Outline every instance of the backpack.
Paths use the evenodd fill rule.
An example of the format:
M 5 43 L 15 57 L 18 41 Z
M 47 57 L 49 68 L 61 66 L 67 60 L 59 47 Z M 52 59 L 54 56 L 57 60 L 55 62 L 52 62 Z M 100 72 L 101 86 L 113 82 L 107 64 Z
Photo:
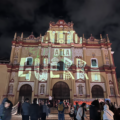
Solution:
M 62 112 L 64 109 L 63 102 L 62 104 L 58 104 L 58 111 Z

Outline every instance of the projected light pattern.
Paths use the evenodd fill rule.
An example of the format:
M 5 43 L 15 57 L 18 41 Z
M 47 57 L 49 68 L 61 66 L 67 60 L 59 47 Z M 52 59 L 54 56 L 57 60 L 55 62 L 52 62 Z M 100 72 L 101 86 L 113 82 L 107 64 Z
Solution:
M 63 80 L 67 80 L 71 79 L 75 80 L 76 79 L 88 79 L 87 75 L 84 70 L 85 64 L 86 66 L 86 61 L 82 60 L 83 56 L 83 52 L 82 48 L 79 47 L 82 46 L 82 37 L 78 37 L 77 33 L 73 30 L 73 23 L 70 23 L 68 24 L 63 21 L 58 21 L 56 24 L 52 23 L 50 23 L 50 25 L 49 29 L 44 36 L 39 35 L 41 36 L 38 38 L 35 38 L 34 35 L 32 40 L 37 40 L 39 39 L 40 43 L 40 47 L 25 47 L 25 45 L 22 49 L 22 58 L 21 56 L 19 71 L 18 76 L 21 77 L 25 77 L 25 79 L 30 81 L 31 79 L 31 74 L 33 74 L 34 72 L 35 79 L 41 81 L 47 81 L 49 77 L 47 76 L 50 74 L 50 79 L 51 78 L 62 78 Z M 78 75 L 77 76 L 75 79 L 72 70 L 70 70 L 72 65 L 74 65 L 76 66 L 75 70 L 78 72 L 74 74 Z M 72 49 L 74 48 L 73 44 L 79 45 L 76 50 Z M 56 47 L 55 48 L 56 43 L 58 43 L 60 44 Z M 58 28 L 53 27 L 57 24 Z M 76 56 L 81 56 L 81 58 L 77 58 Z M 63 47 L 64 45 L 68 45 L 67 47 Z M 48 63 L 50 66 L 50 68 L 48 68 Z M 50 69 L 50 73 L 48 72 L 48 69 Z M 31 38 L 27 38 L 28 41 Z M 54 72 L 56 71 L 60 71 L 60 73 L 58 72 Z M 64 29 L 63 27 L 64 25 Z M 62 76 L 61 74 L 62 72 Z

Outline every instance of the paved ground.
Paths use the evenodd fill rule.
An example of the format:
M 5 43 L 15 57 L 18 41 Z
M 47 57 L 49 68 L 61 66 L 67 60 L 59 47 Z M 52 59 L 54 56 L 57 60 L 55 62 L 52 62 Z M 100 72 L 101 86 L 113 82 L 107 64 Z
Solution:
M 49 120 L 58 120 L 58 115 L 56 114 L 50 114 L 48 118 L 46 119 Z M 21 115 L 14 115 L 13 117 L 12 115 L 12 120 L 22 120 L 22 119 Z M 65 114 L 65 120 L 71 120 L 69 116 L 69 114 Z M 89 120 L 88 118 L 87 120 Z M 87 116 L 88 116 L 88 115 L 87 114 Z

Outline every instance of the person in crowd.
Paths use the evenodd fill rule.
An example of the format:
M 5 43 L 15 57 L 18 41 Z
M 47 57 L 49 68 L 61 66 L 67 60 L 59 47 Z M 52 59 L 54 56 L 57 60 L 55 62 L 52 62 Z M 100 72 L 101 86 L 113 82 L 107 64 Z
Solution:
M 109 107 L 106 103 L 104 106 L 104 107 L 103 120 L 113 120 L 114 118 L 113 117 L 114 113 L 110 110 L 109 111 Z
M 69 114 L 71 118 L 71 120 L 74 120 L 74 115 L 75 117 L 74 110 L 74 105 L 73 107 L 71 103 L 69 106 Z
M 12 107 L 13 105 L 11 101 L 10 100 L 6 100 L 4 106 L 3 113 L 2 120 L 11 120 Z
M 100 120 L 101 119 L 100 114 L 101 116 L 100 110 L 100 106 L 98 100 L 94 100 L 91 104 L 89 108 L 90 114 L 90 120 Z
M 100 105 L 101 116 L 101 120 L 103 120 L 104 107 L 105 103 L 103 102 L 101 102 Z
M 0 118 L 2 118 L 2 115 L 4 107 L 5 102 L 9 99 L 5 98 L 4 98 L 0 106 Z
M 18 105 L 18 114 L 21 114 L 21 102 L 19 102 Z
M 113 120 L 120 120 L 120 108 L 118 108 L 116 112 L 116 118 Z
M 106 102 L 106 103 L 109 107 L 110 110 L 111 108 L 110 103 L 108 99 Z
M 76 120 L 77 110 L 78 112 L 79 106 L 78 102 L 77 101 L 74 109 L 75 116 L 74 114 L 74 120 Z
M 85 115 L 86 103 L 82 103 L 82 104 L 79 108 L 77 112 L 77 117 L 76 115 L 77 120 L 85 120 L 86 117 L 87 119 L 86 113 Z
M 109 108 L 113 113 L 115 108 L 112 102 L 110 104 L 110 108 Z
M 64 120 L 64 109 L 65 107 L 62 99 L 61 99 L 59 104 L 58 105 L 58 120 Z
M 42 120 L 46 120 L 46 116 L 48 116 L 48 110 L 47 105 L 44 104 L 44 101 L 42 101 L 42 109 L 43 107 L 42 113 L 42 117 L 41 115 Z
M 30 116 L 31 120 L 38 120 L 39 116 L 39 112 L 40 114 L 39 109 L 39 105 L 37 103 L 37 99 L 35 98 L 34 97 L 33 104 L 30 105 Z
M 43 108 L 42 103 L 43 102 L 39 102 L 39 120 L 42 119 Z
M 26 98 L 24 103 L 22 105 L 22 120 L 29 120 L 29 113 L 30 107 L 29 98 Z

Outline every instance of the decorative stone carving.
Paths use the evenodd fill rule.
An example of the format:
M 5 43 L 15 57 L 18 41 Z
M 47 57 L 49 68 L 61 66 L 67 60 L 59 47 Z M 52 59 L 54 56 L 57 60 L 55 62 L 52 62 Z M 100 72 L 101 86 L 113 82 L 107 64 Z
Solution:
M 44 85 L 44 93 L 43 94 L 46 94 L 46 90 L 47 86 L 46 88 L 46 83 L 39 83 L 38 95 L 42 94 L 40 92 L 41 88 L 41 85 Z
M 47 48 L 42 48 L 42 53 L 41 51 L 42 56 L 44 56 L 48 55 L 49 51 L 49 49 Z
M 86 49 L 86 56 L 92 56 L 94 54 L 96 56 L 101 56 L 101 49 Z
M 74 56 L 82 56 L 83 58 L 83 50 L 78 48 L 75 48 L 74 50 L 74 54 L 73 52 Z
M 109 82 L 110 81 L 112 81 L 112 76 L 109 72 L 109 74 L 107 74 Z
M 18 92 L 22 86 L 26 84 L 30 85 L 32 87 L 32 91 L 34 91 L 34 82 L 19 82 L 18 86 L 18 90 L 17 88 Z
M 20 47 L 16 47 L 15 50 L 14 57 L 17 58 L 18 58 L 19 48 Z
M 98 85 L 102 87 L 105 93 L 106 89 L 105 88 L 105 83 L 90 83 L 91 90 L 93 89 L 91 88 L 95 85 Z
M 86 93 L 86 88 L 85 83 L 76 83 L 76 87 L 75 85 L 76 89 L 77 95 L 79 95 L 78 88 L 79 85 L 81 84 L 83 88 L 83 95 L 87 94 Z

